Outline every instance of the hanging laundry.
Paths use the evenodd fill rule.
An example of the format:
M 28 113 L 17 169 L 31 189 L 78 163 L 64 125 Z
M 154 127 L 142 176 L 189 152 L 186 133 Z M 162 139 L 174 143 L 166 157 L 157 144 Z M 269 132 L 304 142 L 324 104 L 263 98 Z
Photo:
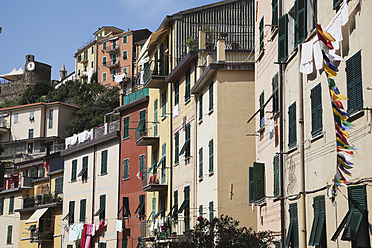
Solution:
M 333 45 L 332 45 L 331 41 L 327 40 L 317 31 L 317 35 L 319 40 L 323 42 L 322 43 L 328 47 L 328 48 L 332 50 L 333 49 L 334 49 Z
M 69 242 L 76 241 L 78 236 L 78 225 L 76 224 L 72 224 L 69 229 L 68 240 Z
M 322 52 L 323 58 L 328 67 L 332 70 L 336 72 L 338 72 L 339 71 L 337 66 L 331 61 L 330 60 L 327 56 L 323 50 Z
M 340 12 L 341 10 L 342 26 L 343 26 L 348 22 L 349 18 L 349 14 L 348 1 L 346 0 L 344 0 L 344 2 L 342 6 L 341 7 Z
M 308 42 L 302 44 L 301 59 L 300 72 L 304 74 L 311 74 L 313 71 L 313 46 L 314 40 L 312 40 Z
M 318 70 L 323 69 L 323 59 L 321 46 L 321 42 L 318 40 L 319 41 L 315 41 L 314 45 L 313 43 L 314 60 L 315 64 L 315 68 Z
M 334 42 L 336 41 L 334 37 L 332 37 L 332 36 L 329 32 L 325 31 L 324 32 L 321 26 L 321 25 L 316 23 L 316 27 L 318 34 L 320 34 L 324 39 L 329 41 Z
M 338 12 L 334 18 L 325 29 L 326 31 L 330 33 L 335 40 L 332 44 L 334 48 L 333 52 L 339 49 L 339 43 L 343 40 L 342 31 L 341 20 L 341 16 Z
M 328 78 L 331 77 L 335 77 L 337 76 L 337 72 L 334 71 L 330 69 L 324 61 L 323 62 L 324 69 L 328 74 Z
M 122 220 L 116 220 L 116 226 L 115 230 L 119 232 L 122 232 L 122 228 L 123 222 Z

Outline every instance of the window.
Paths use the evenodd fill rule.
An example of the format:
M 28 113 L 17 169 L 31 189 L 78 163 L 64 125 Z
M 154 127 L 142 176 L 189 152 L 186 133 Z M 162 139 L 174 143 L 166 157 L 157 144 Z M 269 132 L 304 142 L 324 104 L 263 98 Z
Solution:
M 174 88 L 175 86 L 175 105 L 178 105 L 179 103 L 179 81 L 178 79 L 175 83 Z
M 367 198 L 366 185 L 359 185 L 355 186 L 348 186 L 348 200 L 349 210 L 339 226 L 331 239 L 332 241 L 336 241 L 343 228 L 344 230 L 340 240 L 347 241 L 351 241 L 352 247 L 370 247 L 369 232 L 369 227 L 367 203 L 368 203 Z
M 135 215 L 137 212 L 140 218 L 141 221 L 145 216 L 145 195 L 140 195 L 139 198 L 139 204 L 137 208 L 136 207 Z
M 199 151 L 199 178 L 203 178 L 203 148 L 200 148 Z
M 77 161 L 76 159 L 72 161 L 72 165 L 71 176 L 71 182 L 75 182 L 77 178 Z
M 161 217 L 165 217 L 166 205 L 166 195 L 162 195 L 161 197 L 160 195 L 160 207 Z
M 184 209 L 184 215 L 185 227 L 185 231 L 190 231 L 190 205 L 189 201 L 190 197 L 190 186 L 186 186 L 185 188 L 184 186 L 184 198 L 186 203 Z
M 140 132 L 138 133 L 142 136 L 146 134 L 146 109 L 139 111 L 139 126 L 137 128 L 136 132 Z
M 153 221 L 155 219 L 156 211 L 156 197 L 153 197 L 152 200 L 152 213 L 151 213 Z
M 129 197 L 123 197 L 123 204 L 122 215 L 123 219 L 125 217 L 129 217 L 131 215 L 129 207 Z
M 103 44 L 103 50 L 106 50 L 107 44 L 105 41 Z
M 13 226 L 11 225 L 9 225 L 7 229 L 7 244 L 12 244 L 12 236 Z
M 16 114 L 13 114 L 13 123 L 16 124 L 18 123 L 18 113 L 14 113 Z
M 272 79 L 272 89 L 273 99 L 272 112 L 278 112 L 279 110 L 279 97 L 278 80 L 278 73 L 276 73 Z
M 34 137 L 34 129 L 29 129 L 29 133 L 28 137 L 29 139 L 33 139 Z
M 98 248 L 106 248 L 106 243 L 104 243 L 100 242 L 99 244 L 98 242 Z
M 107 73 L 106 72 L 102 74 L 102 81 L 105 82 L 107 81 Z
M 166 181 L 166 143 L 163 143 L 162 146 L 162 159 L 161 157 L 162 164 L 161 162 L 162 168 L 162 175 L 161 182 L 163 185 Z
M 296 203 L 289 205 L 290 220 L 290 224 L 288 229 L 285 247 L 299 247 L 299 243 L 298 224 L 297 205 Z
M 325 210 L 325 197 L 323 196 L 319 196 L 314 198 L 313 199 L 314 219 L 313 220 L 309 241 L 309 246 L 324 247 L 326 247 L 326 226 L 325 219 L 326 221 Z
M 289 148 L 291 148 L 295 147 L 297 141 L 296 126 L 296 102 L 293 103 L 293 104 L 289 106 Z
M 185 102 L 189 101 L 190 99 L 191 93 L 190 89 L 191 91 L 190 81 L 191 71 L 189 68 L 186 72 L 185 79 L 186 80 L 185 87 Z
M 123 118 L 123 137 L 124 139 L 129 138 L 130 135 L 129 130 L 130 118 L 131 117 L 127 116 Z
M 73 245 L 69 244 L 68 243 L 67 248 L 73 248 Z
M 209 110 L 212 110 L 213 108 L 213 82 L 209 84 Z
M 123 51 L 123 60 L 127 60 L 127 51 Z
M 106 195 L 100 195 L 100 209 L 101 211 L 99 213 L 99 218 L 100 220 L 104 220 L 105 219 L 106 205 Z
M 74 223 L 75 206 L 75 201 L 69 201 L 69 212 L 67 216 L 68 216 L 68 223 L 69 225 Z
M 87 180 L 88 176 L 88 156 L 84 156 L 86 157 L 83 157 L 82 166 L 82 170 L 79 172 L 78 177 L 80 177 L 81 175 L 82 179 L 83 180 Z
M 174 193 L 174 200 L 173 198 L 174 204 L 173 209 L 173 213 L 172 218 L 173 216 L 174 220 L 178 220 L 178 190 L 175 190 Z
M 214 212 L 213 208 L 214 210 L 214 205 L 213 201 L 210 201 L 209 204 L 209 220 L 211 223 L 214 217 L 214 215 L 213 210 Z
M 91 64 L 91 68 L 94 68 L 94 62 L 92 60 Z
M 15 197 L 14 196 L 10 196 L 9 201 L 9 213 L 13 213 L 14 211 L 14 199 Z
M 272 26 L 271 30 L 273 31 L 278 27 L 275 25 L 278 25 L 278 0 L 272 0 Z
M 361 55 L 361 51 L 359 51 L 349 59 L 346 62 L 347 85 L 347 97 L 349 98 L 348 103 L 348 113 L 351 114 L 356 113 L 359 109 L 363 107 L 363 102 L 362 79 L 362 72 Z
M 264 17 L 262 17 L 259 24 L 259 35 L 260 43 L 259 52 L 261 53 L 264 49 Z
M 123 36 L 123 44 L 127 44 L 127 36 Z
M 314 24 L 316 24 L 317 16 L 317 0 L 313 0 L 312 6 L 313 4 L 314 16 L 316 17 L 312 18 L 313 20 L 312 30 L 316 29 L 316 25 Z
M 117 55 L 115 54 L 112 55 L 112 61 L 114 65 L 116 63 Z
M 56 178 L 55 181 L 55 193 L 58 194 L 64 193 L 63 192 L 63 177 L 58 177 L 60 178 Z
M 295 36 L 295 48 L 300 43 L 306 39 L 307 35 L 307 0 L 296 0 L 295 3 L 295 18 L 294 22 Z
M 286 14 L 279 18 L 279 22 L 278 27 L 279 25 L 278 32 L 278 61 L 281 62 L 285 61 L 287 59 L 288 53 L 288 15 Z
M 49 112 L 49 127 L 48 125 L 49 129 L 53 128 L 53 109 L 50 109 Z
M 91 50 L 91 54 L 94 54 L 94 47 L 92 45 Z
M 203 217 L 203 205 L 199 205 L 199 216 L 202 217 Z
M 261 200 L 261 199 L 265 197 L 265 167 L 264 163 L 254 162 L 252 167 L 249 168 L 249 201 L 250 203 Z
M 125 180 L 129 179 L 129 159 L 124 159 L 123 162 L 123 180 Z
M 175 141 L 175 164 L 178 164 L 179 162 L 179 132 L 178 130 L 175 134 L 175 139 L 174 137 Z
M 209 148 L 209 173 L 213 172 L 214 170 L 214 164 L 213 166 L 214 160 L 213 162 L 214 158 L 214 154 L 213 152 L 214 150 L 213 145 L 214 147 L 213 143 L 214 143 L 212 138 L 209 142 L 209 146 L 208 144 Z
M 199 120 L 202 120 L 203 118 L 203 94 L 200 94 L 199 99 Z
M 0 197 L 0 215 L 3 215 L 4 209 L 4 197 Z
M 81 62 L 82 61 L 81 57 L 81 53 L 79 56 L 78 54 L 77 61 L 77 62 Z
M 312 89 L 311 90 L 311 96 L 310 94 L 311 101 L 311 105 L 312 125 L 312 132 L 311 132 L 313 137 L 321 133 L 322 131 L 322 108 L 321 83 L 320 83 Z
M 185 151 L 185 157 L 188 158 L 191 156 L 191 151 L 190 146 L 191 140 L 190 136 L 191 138 L 191 126 L 189 122 L 187 125 L 186 123 L 185 132 L 185 146 L 186 144 Z
M 259 97 L 260 111 L 260 128 L 264 127 L 265 123 L 265 116 L 264 99 L 264 91 L 262 91 Z
M 29 112 L 29 117 L 30 121 L 34 121 L 34 111 L 32 110 L 30 111 Z
M 127 67 L 123 67 L 123 73 L 127 74 Z
M 155 99 L 154 104 L 154 135 L 155 137 L 158 136 L 158 99 Z
M 81 199 L 80 202 L 80 212 L 79 221 L 81 222 L 85 222 L 86 218 L 86 199 Z
M 274 184 L 274 197 L 278 197 L 280 194 L 280 184 L 279 167 L 279 155 L 275 155 L 273 158 L 273 166 Z
M 142 175 L 146 175 L 143 173 L 145 173 L 146 167 L 146 156 L 143 154 L 144 155 L 140 155 L 139 158 L 139 171 L 142 172 Z
M 107 174 L 107 164 L 108 152 L 109 151 L 105 150 L 101 152 L 101 175 L 103 175 Z
M 107 61 L 107 57 L 103 57 L 102 65 L 104 65 L 105 66 Z
M 167 98 L 166 91 L 165 89 L 162 93 L 162 116 L 163 118 L 166 117 L 166 102 Z
M 117 45 L 116 40 L 113 40 L 112 43 L 112 48 L 115 49 Z

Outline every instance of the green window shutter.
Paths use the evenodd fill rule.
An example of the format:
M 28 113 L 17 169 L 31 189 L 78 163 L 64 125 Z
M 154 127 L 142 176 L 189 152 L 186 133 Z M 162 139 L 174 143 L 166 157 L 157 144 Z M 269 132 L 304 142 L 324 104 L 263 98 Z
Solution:
M 213 161 L 214 163 L 213 159 L 214 161 L 214 150 L 213 139 L 209 141 L 209 171 L 210 173 L 213 172 L 214 168 Z
M 82 180 L 86 180 L 88 177 L 88 156 L 84 156 L 86 157 L 83 157 L 83 163 L 82 168 L 85 170 L 82 176 Z
M 344 1 L 342 0 L 333 0 L 333 9 L 335 9 L 340 6 L 340 4 Z
M 123 59 L 126 60 L 127 58 L 127 51 L 123 51 Z
M 13 226 L 11 225 L 9 225 L 7 231 L 7 244 L 12 244 L 12 236 Z
M 292 241 L 292 247 L 298 248 L 299 246 L 299 241 L 298 224 L 297 206 L 297 204 L 295 203 L 289 205 L 290 217 L 290 222 L 293 226 L 292 234 L 292 238 L 291 243 Z
M 140 120 L 138 121 L 143 122 L 147 123 L 146 122 L 146 109 L 142 110 L 139 112 L 139 118 Z
M 157 137 L 158 135 L 158 99 L 155 99 L 154 104 L 154 137 Z
M 288 53 L 288 15 L 286 14 L 284 15 L 283 15 L 279 18 L 278 39 L 278 61 L 281 62 L 285 61 L 287 59 Z
M 129 159 L 124 159 L 123 162 L 123 179 L 129 179 Z
M 254 162 L 254 176 L 255 194 L 255 201 L 261 200 L 264 196 L 265 198 L 265 164 L 263 163 Z
M 255 200 L 255 193 L 254 176 L 254 167 L 249 167 L 249 203 L 253 203 Z
M 296 144 L 297 143 L 296 120 L 296 102 L 293 103 L 293 104 L 289 106 L 289 148 L 293 148 Z
M 103 50 L 105 50 L 107 46 L 106 42 L 104 42 L 103 45 Z
M 200 148 L 199 151 L 199 178 L 203 178 L 203 148 Z
M 203 95 L 202 93 L 199 97 L 199 120 L 202 120 L 203 118 Z
M 72 165 L 71 176 L 71 182 L 75 182 L 77 177 L 77 161 L 76 159 L 72 161 Z
M 123 44 L 126 44 L 127 42 L 127 36 L 123 36 Z
M 264 48 L 264 17 L 262 17 L 259 24 L 259 32 L 260 44 L 259 51 L 262 52 Z
M 9 213 L 13 213 L 14 211 L 14 199 L 15 197 L 14 196 L 10 196 L 9 201 L 10 199 L 9 204 Z
M 214 212 L 213 214 L 214 208 L 214 204 L 212 200 L 210 203 L 209 201 L 209 220 L 211 223 L 214 217 Z
M 129 207 L 129 197 L 123 197 L 123 207 L 122 212 L 123 210 L 122 215 L 123 217 L 127 217 L 131 215 Z
M 312 136 L 315 136 L 322 132 L 322 104 L 321 89 L 321 85 L 320 83 L 312 89 L 311 90 L 311 96 L 310 94 L 311 100 L 311 105 L 312 123 Z
M 265 124 L 265 116 L 264 99 L 264 91 L 262 91 L 259 97 L 260 111 L 260 127 L 263 127 Z
M 278 0 L 272 0 L 272 27 L 271 29 L 272 31 L 276 29 L 274 28 L 278 28 L 274 25 L 278 25 Z
M 325 211 L 325 200 L 324 196 L 320 196 L 318 197 L 317 198 L 317 202 L 316 209 L 314 209 L 314 211 L 317 210 L 318 212 L 319 219 L 317 224 L 316 233 L 314 237 L 314 244 L 315 246 L 326 247 L 326 233 L 325 218 L 326 220 Z
M 189 68 L 186 72 L 185 79 L 186 79 L 185 88 L 185 102 L 187 102 L 190 98 L 191 94 L 189 93 L 191 92 L 190 89 L 191 89 L 190 84 L 190 79 L 191 71 Z
M 212 110 L 213 108 L 213 83 L 212 81 L 209 85 L 209 110 Z
M 69 201 L 69 216 L 68 221 L 69 219 L 68 223 L 70 224 L 73 224 L 74 222 L 75 206 L 75 201 Z
M 366 196 L 367 194 L 365 185 L 361 185 L 359 186 L 352 186 L 348 187 L 348 191 L 349 207 L 350 210 L 358 209 L 359 210 L 367 210 L 367 200 Z
M 161 180 L 163 185 L 166 181 L 166 143 L 165 143 L 163 144 L 162 145 L 162 169 L 161 167 L 162 173 L 162 177 Z
M 79 221 L 81 222 L 85 222 L 86 218 L 86 199 L 81 199 L 80 202 L 80 212 Z
M 109 151 L 105 150 L 101 152 L 101 175 L 107 174 L 107 159 L 108 155 L 107 157 L 108 152 Z
M 175 134 L 175 162 L 174 160 L 175 164 L 177 164 L 179 163 L 179 132 L 178 130 Z
M 156 197 L 153 197 L 152 200 L 152 218 L 154 219 L 155 218 L 156 210 Z
M 163 118 L 166 117 L 166 108 L 167 94 L 166 96 L 167 91 L 165 89 L 162 93 L 162 116 Z
M 123 118 L 123 138 L 128 138 L 130 136 L 129 129 L 130 118 L 131 117 L 127 116 Z
M 179 104 L 179 81 L 176 81 L 174 88 L 175 86 L 175 105 Z
M 363 102 L 362 79 L 362 72 L 361 55 L 361 51 L 359 51 L 346 61 L 347 86 L 347 97 L 349 98 L 348 103 L 348 114 L 352 114 L 358 111 L 358 108 L 362 108 L 363 106 Z
M 173 216 L 174 220 L 177 220 L 178 218 L 178 190 L 175 190 L 174 193 L 174 209 Z
M 59 177 L 61 178 L 56 178 L 55 181 L 55 193 L 58 194 L 63 193 L 63 177 Z
M 274 177 L 274 197 L 278 197 L 280 194 L 280 186 L 279 169 L 279 155 L 275 155 L 273 159 Z
M 199 205 L 199 216 L 203 217 L 203 205 Z
M 185 153 L 185 157 L 188 158 L 191 156 L 191 126 L 189 122 L 187 125 L 186 123 L 185 132 L 185 142 L 186 146 Z
M 106 195 L 100 195 L 100 209 L 102 209 L 102 210 L 99 215 L 99 219 L 102 220 L 106 219 L 105 218 L 106 208 Z
M 0 215 L 3 215 L 4 211 L 4 197 L 0 197 Z
M 296 0 L 295 3 L 295 48 L 300 43 L 306 39 L 307 35 L 307 0 Z
M 279 97 L 278 80 L 278 73 L 276 73 L 272 79 L 272 89 L 273 99 L 272 112 L 278 112 L 279 110 Z
M 190 186 L 186 186 L 185 188 L 184 186 L 184 200 L 186 200 L 186 204 L 184 210 L 185 229 L 185 231 L 189 231 L 190 229 Z
M 316 25 L 315 24 L 317 20 L 317 0 L 313 0 L 313 5 L 312 3 L 313 7 L 314 13 L 313 23 L 312 30 L 316 29 Z

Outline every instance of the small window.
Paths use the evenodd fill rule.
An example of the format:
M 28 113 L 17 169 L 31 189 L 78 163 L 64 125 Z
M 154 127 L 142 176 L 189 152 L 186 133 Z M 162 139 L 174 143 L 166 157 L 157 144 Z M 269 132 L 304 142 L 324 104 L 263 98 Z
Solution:
M 311 132 L 313 137 L 321 133 L 322 131 L 322 102 L 321 89 L 321 85 L 320 83 L 312 89 L 311 90 L 311 96 L 310 94 L 311 102 L 311 106 L 312 124 L 312 132 Z
M 175 105 L 178 105 L 179 103 L 179 81 L 178 79 L 175 83 L 174 87 L 175 89 Z
M 349 59 L 346 62 L 347 96 L 349 98 L 348 103 L 348 113 L 351 114 L 358 112 L 363 106 L 363 101 L 362 70 L 361 55 L 361 51 L 359 51 Z
M 260 128 L 264 127 L 265 123 L 265 116 L 264 99 L 264 91 L 262 91 L 259 97 L 260 113 Z
M 71 177 L 71 182 L 75 182 L 77 179 L 77 161 L 76 159 L 72 161 Z
M 185 83 L 185 102 L 189 101 L 190 100 L 191 92 L 191 84 L 190 79 L 191 75 L 191 71 L 189 68 L 186 72 L 185 77 L 186 82 Z
M 132 216 L 131 215 L 129 207 L 129 197 L 123 197 L 122 215 L 123 218 L 126 217 Z
M 30 111 L 29 112 L 29 117 L 30 121 L 34 121 L 34 111 L 32 110 Z
M 178 164 L 179 162 L 179 132 L 178 130 L 175 134 L 175 139 L 174 137 L 175 141 L 175 164 Z
M 53 109 L 50 109 L 49 112 L 49 127 L 48 125 L 49 129 L 53 128 Z
M 7 244 L 12 244 L 12 238 L 13 226 L 11 225 L 9 225 L 7 231 Z
M 91 50 L 91 54 L 94 54 L 94 47 L 92 45 Z
M 102 64 L 104 66 L 105 66 L 107 61 L 107 57 L 103 57 Z
M 199 177 L 200 179 L 203 178 L 203 148 L 200 148 L 199 151 Z
M 13 116 L 13 123 L 16 124 L 18 123 L 18 113 L 14 113 Z
M 4 200 L 5 198 L 4 197 L 0 197 L 0 215 L 3 215 L 4 211 Z
M 123 36 L 123 44 L 127 44 L 127 36 Z
M 14 196 L 10 196 L 9 201 L 9 213 L 13 213 L 14 211 L 14 201 L 15 197 Z
M 107 72 L 103 73 L 102 77 L 102 81 L 105 82 L 107 81 L 107 73 L 105 73 Z
M 212 110 L 213 108 L 213 83 L 212 81 L 209 85 L 209 110 Z
M 278 197 L 280 194 L 280 176 L 279 171 L 279 155 L 275 155 L 273 158 L 273 165 L 274 183 L 274 197 Z
M 145 175 L 146 167 L 146 155 L 143 154 L 139 156 L 139 172 L 142 172 L 142 175 Z
M 115 39 L 114 41 L 113 39 L 112 44 L 112 49 L 116 49 L 117 44 Z
M 107 46 L 106 42 L 104 42 L 103 45 L 103 50 L 106 50 Z
M 202 217 L 203 217 L 203 205 L 199 205 L 199 216 Z
M 286 14 L 279 18 L 278 43 L 278 61 L 281 62 L 285 61 L 287 59 L 288 53 L 288 15 Z
M 108 154 L 108 150 L 105 150 L 101 152 L 101 175 L 103 175 L 107 174 L 107 164 Z
M 274 112 L 274 113 L 279 111 L 279 97 L 278 80 L 278 73 L 276 73 L 272 79 L 272 90 L 273 98 L 272 112 Z
M 127 51 L 123 51 L 123 60 L 127 60 Z
M 29 129 L 29 133 L 28 137 L 29 139 L 33 139 L 34 137 L 34 129 Z
M 213 214 L 214 210 L 214 203 L 215 202 L 211 201 L 209 203 L 209 220 L 211 223 L 214 217 L 214 212 Z
M 165 89 L 162 93 L 162 116 L 163 118 L 166 117 L 166 108 L 167 96 L 167 92 Z
M 130 135 L 129 130 L 130 118 L 131 117 L 127 116 L 123 118 L 123 138 L 129 138 Z
M 158 99 L 155 99 L 154 104 L 154 137 L 157 137 L 158 135 Z
M 214 155 L 213 140 L 212 138 L 209 142 L 209 171 L 210 173 L 214 171 Z
M 187 125 L 186 123 L 185 132 L 185 157 L 188 158 L 191 156 L 191 126 L 189 122 Z
M 264 49 L 264 17 L 262 17 L 259 24 L 259 33 L 260 45 L 259 50 L 261 53 Z
M 86 199 L 81 199 L 80 202 L 80 212 L 79 221 L 81 222 L 85 222 L 86 218 Z
M 296 0 L 295 3 L 295 19 L 294 23 L 295 35 L 295 48 L 300 43 L 306 39 L 307 35 L 307 0 Z
M 344 0 L 333 0 L 333 9 L 337 9 L 341 4 L 343 1 Z
M 293 103 L 293 104 L 289 106 L 289 114 L 288 112 L 289 118 L 289 148 L 292 148 L 296 146 L 297 140 L 296 121 L 296 102 Z
M 277 28 L 278 22 L 278 0 L 272 0 L 272 29 L 271 27 L 272 32 Z
M 202 120 L 203 118 L 203 94 L 200 94 L 199 99 L 199 120 Z
M 129 179 L 129 159 L 124 159 L 123 162 L 123 180 L 125 180 Z
M 63 192 L 63 177 L 58 177 L 60 178 L 56 178 L 55 181 L 55 193 L 58 194 L 64 193 Z
M 74 222 L 75 206 L 75 201 L 69 201 L 69 211 L 67 217 L 68 217 L 68 221 L 69 225 L 73 224 Z

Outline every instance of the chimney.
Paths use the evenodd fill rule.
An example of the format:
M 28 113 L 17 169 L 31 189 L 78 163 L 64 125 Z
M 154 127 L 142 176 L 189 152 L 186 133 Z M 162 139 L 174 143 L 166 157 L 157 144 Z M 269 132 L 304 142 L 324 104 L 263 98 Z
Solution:
M 206 39 L 206 34 L 204 30 L 199 30 L 199 49 L 205 49 Z
M 225 45 L 225 40 L 223 39 L 218 39 L 217 44 L 217 61 L 220 62 L 224 62 L 226 60 Z

